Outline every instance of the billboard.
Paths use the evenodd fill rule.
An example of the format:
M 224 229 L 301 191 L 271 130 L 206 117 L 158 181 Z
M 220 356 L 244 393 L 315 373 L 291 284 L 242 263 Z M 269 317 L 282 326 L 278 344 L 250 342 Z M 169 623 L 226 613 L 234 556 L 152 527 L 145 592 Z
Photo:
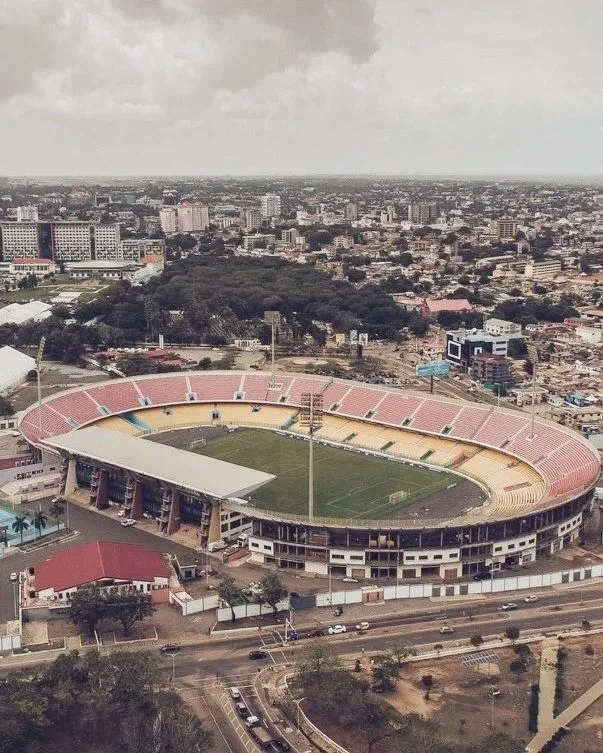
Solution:
M 354 344 L 358 342 L 358 332 L 356 329 L 352 329 L 351 331 L 350 329 L 350 344 Z
M 421 378 L 439 376 L 449 376 L 450 367 L 448 363 L 444 361 L 436 361 L 423 364 L 417 364 L 416 369 L 416 376 Z

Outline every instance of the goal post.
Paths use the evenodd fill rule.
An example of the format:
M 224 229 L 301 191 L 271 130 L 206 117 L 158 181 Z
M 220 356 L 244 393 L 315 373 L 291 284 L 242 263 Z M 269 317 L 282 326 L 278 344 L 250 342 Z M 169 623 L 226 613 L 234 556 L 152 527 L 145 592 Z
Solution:
M 207 442 L 206 438 L 201 438 L 199 439 L 190 441 L 187 445 L 188 449 L 193 449 L 198 446 L 202 447 L 206 446 Z
M 389 495 L 389 503 L 393 504 L 401 502 L 407 499 L 409 495 L 408 491 L 402 490 L 393 493 Z

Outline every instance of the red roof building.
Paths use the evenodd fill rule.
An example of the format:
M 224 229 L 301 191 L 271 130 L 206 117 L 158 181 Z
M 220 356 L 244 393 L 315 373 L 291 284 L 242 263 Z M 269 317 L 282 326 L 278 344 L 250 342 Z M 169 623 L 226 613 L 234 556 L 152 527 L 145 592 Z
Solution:
M 443 299 L 439 300 L 429 299 L 424 299 L 420 309 L 421 314 L 425 316 L 435 316 L 441 312 L 469 312 L 473 310 L 471 303 L 466 299 Z
M 169 580 L 169 571 L 162 554 L 135 544 L 96 541 L 83 544 L 58 553 L 35 566 L 35 588 L 39 598 L 66 600 L 69 594 L 86 585 L 93 584 L 103 587 L 127 586 L 147 592 L 153 589 L 167 587 Z

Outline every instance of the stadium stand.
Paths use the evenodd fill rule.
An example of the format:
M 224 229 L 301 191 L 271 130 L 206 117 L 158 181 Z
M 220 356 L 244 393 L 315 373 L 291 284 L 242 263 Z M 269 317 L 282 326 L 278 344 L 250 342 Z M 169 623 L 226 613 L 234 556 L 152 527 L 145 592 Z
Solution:
M 62 396 L 58 396 L 53 402 L 53 408 L 66 417 L 74 418 L 80 425 L 92 421 L 96 420 L 102 415 L 97 404 L 92 399 L 86 391 L 77 391 Z
M 416 410 L 412 423 L 413 428 L 420 431 L 425 431 L 441 433 L 446 426 L 450 426 L 459 413 L 461 408 L 457 405 L 431 401 L 424 401 Z
M 99 405 L 107 408 L 110 413 L 120 413 L 140 407 L 141 394 L 137 390 L 134 382 L 123 380 L 96 387 L 88 387 L 86 391 Z
M 241 375 L 236 373 L 216 375 L 211 373 L 205 374 L 201 374 L 197 372 L 191 372 L 188 376 L 191 389 L 191 392 L 195 394 L 198 401 L 207 400 L 217 401 L 226 400 L 233 400 L 236 392 L 239 391 L 241 383 Z
M 188 391 L 186 378 L 182 374 L 168 379 L 160 377 L 156 378 L 137 379 L 136 384 L 143 396 L 149 399 L 151 404 L 162 405 L 186 401 Z
M 268 387 L 270 382 L 270 375 L 266 373 L 258 373 L 256 374 L 249 374 L 245 375 L 241 389 L 244 395 L 244 400 L 248 402 L 264 402 L 267 398 Z
M 341 401 L 338 413 L 345 415 L 361 418 L 365 417 L 370 411 L 374 411 L 378 402 L 386 396 L 380 392 L 371 389 L 359 387 L 354 387 Z

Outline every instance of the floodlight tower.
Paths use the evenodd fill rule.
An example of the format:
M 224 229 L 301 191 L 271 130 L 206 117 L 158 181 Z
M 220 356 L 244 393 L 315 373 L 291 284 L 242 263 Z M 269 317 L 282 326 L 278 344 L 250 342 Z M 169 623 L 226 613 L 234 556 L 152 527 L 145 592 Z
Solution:
M 308 506 L 309 518 L 312 522 L 314 515 L 314 479 L 313 454 L 314 432 L 321 428 L 323 423 L 323 398 L 321 394 L 315 393 L 302 393 L 301 398 L 300 424 L 309 428 L 309 469 Z
M 38 424 L 39 434 L 38 439 L 42 440 L 42 408 L 41 385 L 41 365 L 46 338 L 43 335 L 40 340 L 36 360 L 37 386 L 38 408 Z
M 277 328 L 280 323 L 280 311 L 264 311 L 264 320 L 266 324 L 270 325 L 271 329 L 271 372 L 270 383 L 269 385 L 271 388 L 275 386 L 275 344 Z
M 537 376 L 537 366 L 540 362 L 540 349 L 534 344 L 527 345 L 528 355 L 533 366 L 532 383 L 531 419 L 530 426 L 530 433 L 529 438 L 534 439 L 535 415 L 536 380 Z

